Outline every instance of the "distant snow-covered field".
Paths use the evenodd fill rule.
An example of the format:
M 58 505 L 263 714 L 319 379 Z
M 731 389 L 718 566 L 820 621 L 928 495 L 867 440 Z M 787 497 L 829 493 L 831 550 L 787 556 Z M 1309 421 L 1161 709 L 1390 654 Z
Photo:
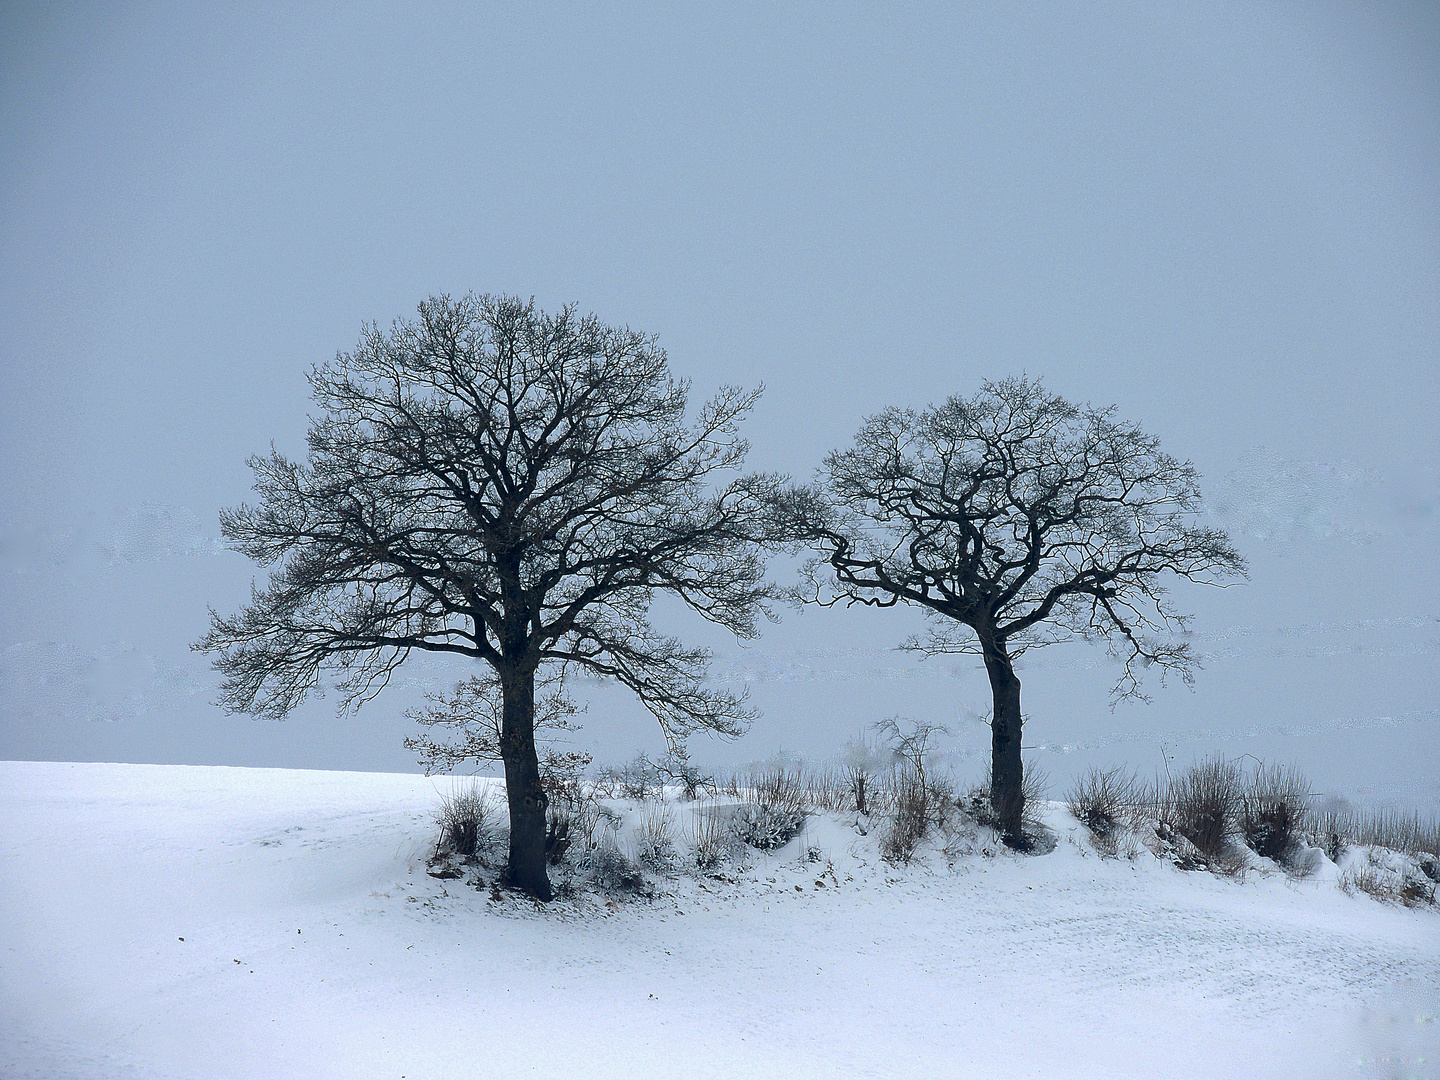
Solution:
M 982 851 L 896 868 L 878 859 L 876 842 L 835 816 L 813 820 L 803 838 L 770 855 L 753 853 L 722 880 L 675 877 L 651 901 L 584 898 L 542 906 L 426 874 L 437 801 L 450 782 L 409 775 L 204 767 L 0 762 L 0 1076 L 59 1078 L 799 1077 L 1440 1077 L 1440 911 L 1389 906 L 1336 889 L 1334 867 L 1301 882 L 1276 873 L 1232 881 L 1149 858 L 1102 860 L 1058 804 L 1046 816 L 1059 841 L 1053 853 L 1031 857 Z

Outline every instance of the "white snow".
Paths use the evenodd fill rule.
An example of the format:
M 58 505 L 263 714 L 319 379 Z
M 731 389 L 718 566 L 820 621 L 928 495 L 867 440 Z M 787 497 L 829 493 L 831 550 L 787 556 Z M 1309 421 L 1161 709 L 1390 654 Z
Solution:
M 1278 872 L 1237 881 L 1182 871 L 1149 856 L 1101 860 L 1058 805 L 1047 816 L 1060 841 L 1052 854 L 1030 857 L 976 850 L 948 866 L 938 853 L 902 869 L 878 861 L 874 842 L 835 817 L 815 820 L 804 837 L 725 882 L 676 878 L 655 901 L 533 903 L 425 875 L 436 803 L 449 782 L 408 775 L 204 767 L 0 762 L 0 1076 L 57 1078 L 778 1077 L 1440 1077 L 1440 912 L 1392 907 L 1336 889 L 1333 871 L 1299 883 Z

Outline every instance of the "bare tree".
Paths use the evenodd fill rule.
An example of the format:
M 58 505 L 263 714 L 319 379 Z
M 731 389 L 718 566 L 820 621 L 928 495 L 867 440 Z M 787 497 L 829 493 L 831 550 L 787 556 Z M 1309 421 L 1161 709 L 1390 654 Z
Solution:
M 232 547 L 272 570 L 269 584 L 235 617 L 212 616 L 212 630 L 194 647 L 217 653 L 226 709 L 279 718 L 305 698 L 326 669 L 337 674 L 342 708 L 356 707 L 373 697 L 414 649 L 484 660 L 498 680 L 502 707 L 499 741 L 510 811 L 509 880 L 538 899 L 552 896 L 545 865 L 546 806 L 534 739 L 536 673 L 545 665 L 573 665 L 629 686 L 658 720 L 673 749 L 697 728 L 738 735 L 751 715 L 741 696 L 702 687 L 707 655 L 655 630 L 647 614 L 656 590 L 668 591 L 701 615 L 743 637 L 751 637 L 770 597 L 759 546 L 780 480 L 770 475 L 733 476 L 749 448 L 734 429 L 760 392 L 726 388 L 687 421 L 688 382 L 673 380 L 655 339 L 565 310 L 551 316 L 516 298 L 473 296 L 426 300 L 414 321 L 398 321 L 388 333 L 368 326 L 355 350 L 311 371 L 310 383 L 321 414 L 310 424 L 308 465 L 276 454 L 252 459 L 259 501 L 222 514 L 222 531 Z
M 1200 495 L 1195 467 L 1161 452 L 1157 439 L 1113 418 L 1114 410 L 1072 405 L 1024 377 L 987 383 L 970 401 L 957 397 L 922 411 L 889 409 L 866 420 L 851 448 L 827 455 L 818 487 L 791 489 L 783 497 L 793 528 L 819 556 L 806 567 L 800 597 L 821 604 L 920 605 L 934 618 L 931 631 L 901 645 L 925 653 L 969 652 L 982 657 L 992 689 L 992 804 L 1008 843 L 1023 847 L 1020 683 L 1012 662 L 1028 648 L 1074 638 L 1105 641 L 1124 663 L 1115 697 L 1139 696 L 1139 669 L 1153 665 L 1191 681 L 1196 663 L 1188 645 L 1170 636 L 1188 623 L 1165 599 L 1164 581 L 1173 576 L 1213 584 L 1244 573 L 1244 561 L 1222 531 L 1199 525 Z
M 907 729 L 901 727 L 900 722 L 903 718 L 896 716 L 878 721 L 872 726 L 890 750 L 894 759 L 908 764 L 919 782 L 922 792 L 928 793 L 930 788 L 925 764 L 931 752 L 929 744 L 935 735 L 950 735 L 949 729 L 943 725 L 928 721 L 910 721 Z

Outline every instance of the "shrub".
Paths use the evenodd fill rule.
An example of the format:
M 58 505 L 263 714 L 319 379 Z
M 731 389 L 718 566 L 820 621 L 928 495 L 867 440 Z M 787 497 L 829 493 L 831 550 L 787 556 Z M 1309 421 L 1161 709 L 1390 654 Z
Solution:
M 459 682 L 450 695 L 426 693 L 426 708 L 406 711 L 404 716 L 430 729 L 452 729 L 460 735 L 458 741 L 447 741 L 427 734 L 403 739 L 404 747 L 418 752 L 426 775 L 453 770 L 468 761 L 499 764 L 503 759 L 501 741 L 503 704 L 499 679 L 492 669 Z M 556 750 L 548 738 L 541 740 L 538 735 L 551 736 L 552 732 L 574 732 L 579 726 L 573 718 L 585 711 L 566 694 L 563 671 L 537 671 L 534 721 L 542 780 L 549 793 L 551 786 L 572 781 L 591 760 L 588 754 Z
M 616 838 L 623 822 L 621 815 L 611 808 L 596 801 L 590 800 L 582 805 L 584 830 L 587 848 L 602 844 L 616 845 Z
M 950 735 L 949 729 L 943 725 L 927 721 L 907 721 L 906 726 L 901 726 L 902 717 L 897 716 L 876 722 L 873 726 L 895 761 L 908 764 L 918 777 L 922 789 L 929 787 L 926 766 L 931 754 L 930 742 L 937 735 Z
M 1298 771 L 1280 766 L 1260 766 L 1240 795 L 1239 827 L 1246 844 L 1259 855 L 1287 865 L 1299 845 L 1300 838 L 1310 826 L 1308 783 Z
M 659 771 L 643 752 L 638 754 L 620 770 L 618 778 L 619 796 L 640 802 L 660 794 L 661 785 Z
M 1338 862 L 1346 850 L 1346 842 L 1342 824 L 1342 812 L 1332 810 L 1323 812 L 1317 815 L 1312 835 L 1314 842 L 1323 849 L 1327 858 L 1332 862 Z
M 749 796 L 754 802 L 772 807 L 804 810 L 807 804 L 807 787 L 802 769 L 799 765 L 791 767 L 778 766 L 751 773 L 747 782 Z
M 1242 774 L 1238 765 L 1221 758 L 1212 758 L 1193 766 L 1178 778 L 1166 785 L 1159 799 L 1158 811 L 1162 823 L 1168 825 L 1192 844 L 1207 859 L 1216 859 L 1231 855 L 1229 839 L 1237 823 L 1241 804 Z
M 648 809 L 636 830 L 634 838 L 636 861 L 654 871 L 662 873 L 672 873 L 679 865 L 672 835 L 673 815 L 669 807 L 662 803 Z
M 872 777 L 878 766 L 878 756 L 873 748 L 863 741 L 852 740 L 845 745 L 842 752 L 840 766 L 842 782 L 850 804 L 856 812 L 866 815 L 869 811 L 867 797 L 874 788 Z
M 784 846 L 794 840 L 805 826 L 805 811 L 761 802 L 748 802 L 734 812 L 733 827 L 737 840 L 761 851 L 771 851 Z
M 1399 903 L 1409 907 L 1433 905 L 1436 901 L 1436 885 L 1427 858 L 1380 847 L 1371 846 L 1363 864 L 1351 866 L 1341 874 L 1337 882 L 1340 888 L 1348 894 L 1362 892 L 1381 902 Z
M 548 747 L 540 760 L 542 786 L 550 800 L 574 800 L 579 797 L 582 787 L 582 775 L 593 759 L 590 754 L 579 752 L 561 752 Z
M 573 862 L 578 874 L 600 891 L 649 895 L 650 888 L 639 866 L 632 862 L 615 845 L 603 843 L 596 845 L 581 853 Z
M 762 802 L 751 802 L 743 805 L 736 809 L 732 822 L 733 831 L 739 841 L 761 851 L 770 851 L 783 846 L 801 832 L 806 820 L 806 812 L 801 808 Z
M 957 806 L 978 825 L 994 829 L 997 820 L 991 807 L 989 787 L 982 784 L 973 787 L 964 795 L 957 798 Z
M 743 791 L 750 801 L 737 808 L 732 818 L 732 830 L 740 842 L 764 851 L 774 850 L 789 842 L 802 830 L 808 815 L 807 794 L 801 767 L 778 766 L 750 774 Z
M 615 846 L 621 819 L 618 813 L 596 800 L 597 784 L 578 784 L 567 792 L 561 792 L 552 798 L 547 813 L 546 856 L 550 865 L 560 865 L 574 849 L 587 850 L 603 842 Z
M 1399 888 L 1399 901 L 1407 907 L 1418 907 L 1424 905 L 1433 905 L 1436 901 L 1436 884 L 1415 878 L 1407 878 Z
M 545 843 L 545 854 L 547 863 L 552 866 L 559 865 L 566 855 L 571 843 L 572 816 L 569 805 L 563 802 L 551 803 L 547 811 L 547 821 Z
M 894 786 L 891 810 L 880 837 L 881 854 L 887 861 L 903 863 L 909 862 L 919 844 L 928 833 L 930 824 L 930 802 L 929 793 L 917 773 L 907 768 L 897 779 Z
M 654 766 L 659 775 L 664 779 L 679 786 L 682 799 L 689 801 L 695 800 L 703 789 L 716 790 L 717 784 L 714 777 L 702 771 L 691 763 L 673 755 L 669 755 Z
M 1072 815 L 1088 829 L 1097 843 L 1113 854 L 1116 846 L 1116 834 L 1123 829 L 1126 819 L 1133 814 L 1138 798 L 1135 776 L 1117 767 L 1102 771 L 1093 767 L 1073 783 L 1066 795 L 1066 805 Z
M 820 771 L 811 771 L 803 775 L 803 800 L 807 806 L 832 812 L 841 813 L 854 808 L 852 787 L 849 778 L 841 771 L 831 768 Z
M 606 765 L 597 769 L 589 786 L 590 793 L 596 798 L 619 798 L 621 769 L 613 765 Z
M 948 818 L 942 825 L 943 842 L 942 851 L 948 866 L 953 869 L 961 858 L 974 854 L 979 840 L 975 823 L 967 817 Z
M 729 858 L 737 839 L 730 822 L 712 808 L 705 808 L 696 812 L 689 839 L 690 854 L 695 867 L 703 873 L 713 873 Z
M 728 774 L 720 788 L 721 793 L 727 797 L 734 799 L 738 799 L 742 797 L 741 778 L 739 772 L 733 771 Z
M 1342 872 L 1337 881 L 1338 886 L 1349 895 L 1361 892 L 1381 902 L 1399 902 L 1403 878 L 1372 858 L 1365 865 L 1353 866 Z
M 440 830 L 435 854 L 449 853 L 465 857 L 475 856 L 480 849 L 490 845 L 496 838 L 496 818 L 490 789 L 473 780 L 468 787 L 455 786 L 448 794 L 442 796 L 436 820 Z

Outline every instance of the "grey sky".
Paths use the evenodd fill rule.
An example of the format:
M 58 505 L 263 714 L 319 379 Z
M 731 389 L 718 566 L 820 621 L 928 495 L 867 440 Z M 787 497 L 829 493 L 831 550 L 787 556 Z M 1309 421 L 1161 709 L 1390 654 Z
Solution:
M 1309 715 L 1329 731 L 1383 731 L 1435 759 L 1440 606 L 1440 21 L 1432 4 L 435 6 L 8 5 L 0 15 L 0 756 L 405 767 L 393 703 L 336 721 L 328 701 L 280 726 L 223 717 L 207 705 L 205 662 L 185 651 L 206 614 L 241 603 L 254 570 L 237 555 L 214 553 L 217 508 L 246 498 L 245 457 L 272 441 L 303 451 L 307 366 L 354 344 L 362 322 L 408 315 L 429 294 L 473 289 L 577 303 L 616 323 L 654 331 L 699 397 L 723 381 L 769 387 L 747 430 L 754 465 L 805 476 L 867 413 L 886 404 L 921 404 L 1021 369 L 1074 398 L 1113 404 L 1195 460 L 1218 516 L 1244 538 L 1256 575 L 1246 590 L 1186 598 L 1201 632 L 1248 626 L 1265 641 L 1255 656 L 1216 660 L 1194 694 L 1095 713 L 1107 672 L 1058 660 L 1026 680 L 1038 740 L 1071 732 L 1214 730 Z M 905 634 L 904 617 L 794 616 L 745 653 L 715 640 L 743 665 L 770 656 L 755 699 L 767 711 L 748 744 L 697 752 L 749 759 L 781 744 L 819 753 L 885 712 L 952 717 L 976 689 L 859 671 Z M 612 756 L 648 738 L 642 719 L 600 690 L 585 731 Z M 804 677 L 802 651 L 851 658 Z M 1287 654 L 1281 628 L 1325 627 Z M 1423 717 L 1346 729 L 1347 718 Z M 1156 738 L 1135 748 L 1105 744 L 1138 764 Z

